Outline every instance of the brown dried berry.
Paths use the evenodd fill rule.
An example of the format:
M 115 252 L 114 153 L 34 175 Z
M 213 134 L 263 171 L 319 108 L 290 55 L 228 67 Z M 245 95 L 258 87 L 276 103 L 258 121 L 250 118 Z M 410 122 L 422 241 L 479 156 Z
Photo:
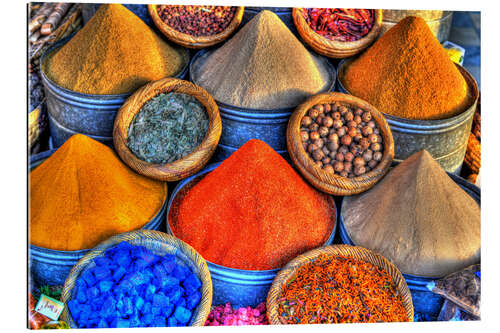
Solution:
M 321 126 L 318 131 L 320 136 L 322 137 L 326 137 L 329 133 L 329 129 L 327 127 L 323 126 Z
M 370 150 L 368 150 L 363 153 L 362 157 L 366 162 L 370 162 L 368 161 L 372 160 L 373 156 L 373 152 Z
M 359 142 L 363 137 L 364 136 L 360 133 L 358 133 L 353 137 L 354 141 Z
M 373 130 L 374 134 L 378 134 L 376 135 L 380 134 L 380 130 L 378 128 L 374 128 L 374 132 Z
M 320 138 L 320 136 L 319 132 L 315 131 L 311 131 L 309 134 L 309 136 L 310 140 L 314 141 Z
M 322 148 L 324 145 L 324 140 L 320 139 L 317 139 L 313 141 L 313 145 L 314 143 L 318 148 Z
M 352 162 L 349 162 L 345 161 L 344 164 L 344 171 L 351 172 L 352 170 L 352 166 L 353 168 Z
M 351 145 L 350 150 L 355 156 L 360 156 L 362 154 L 363 150 L 360 145 L 354 144 L 355 145 Z
M 353 163 L 354 167 L 364 166 L 366 163 L 364 159 L 362 157 L 358 156 L 359 157 L 355 157 L 355 158 L 352 163 Z
M 341 103 L 338 103 L 339 107 L 338 108 L 339 112 L 345 117 L 345 113 L 348 112 L 348 108 L 345 106 L 339 104 Z
M 317 161 L 320 161 L 325 157 L 323 151 L 321 149 L 317 149 L 313 151 L 312 154 L 313 159 Z
M 368 137 L 368 140 L 372 143 L 376 143 L 380 141 L 378 141 L 378 137 L 374 132 L 372 135 L 371 133 Z
M 347 123 L 348 128 L 355 128 L 359 125 L 353 120 L 352 120 L 348 122 Z
M 361 116 L 357 115 L 354 117 L 354 123 L 355 121 L 357 125 L 361 124 L 362 123 L 362 119 Z
M 313 108 L 314 109 L 310 109 L 308 113 L 311 118 L 314 119 L 318 117 L 319 113 L 319 111 L 317 109 Z
M 370 149 L 375 152 L 381 151 L 382 149 L 382 145 L 379 143 L 373 143 L 370 145 Z
M 343 137 L 346 133 L 346 129 L 345 127 L 342 127 L 338 128 L 336 133 L 339 137 Z
M 359 145 L 361 146 L 362 150 L 365 150 L 369 148 L 371 143 L 370 142 L 367 138 L 361 138 L 359 141 Z
M 364 112 L 362 109 L 358 108 L 354 111 L 355 116 L 361 116 Z
M 331 166 L 333 165 L 327 164 L 325 165 L 324 165 L 322 169 L 323 169 L 323 171 L 330 173 L 334 173 L 334 168 Z
M 368 126 L 372 128 L 373 129 L 377 128 L 376 127 L 376 125 L 375 121 L 372 120 L 368 122 L 367 125 Z
M 326 146 L 322 147 L 321 149 L 323 152 L 326 157 L 329 153 L 330 152 Z
M 355 127 L 350 127 L 348 131 L 348 135 L 352 137 L 356 136 L 357 132 L 357 131 Z
M 352 142 L 352 137 L 351 137 L 348 135 L 344 135 L 341 139 L 341 143 L 344 145 L 349 146 Z
M 330 142 L 337 143 L 339 142 L 339 137 L 337 133 L 331 133 L 331 131 L 328 137 L 328 139 Z
M 322 162 L 325 166 L 325 164 L 329 164 L 331 160 L 331 158 L 327 156 L 326 157 L 322 159 Z
M 339 152 L 338 152 L 335 157 L 336 160 L 341 162 L 344 161 L 344 154 L 343 154 Z
M 342 162 L 338 161 L 334 163 L 333 167 L 335 171 L 340 173 L 341 172 L 344 170 L 344 164 Z
M 314 144 L 312 143 L 308 145 L 307 150 L 309 154 L 313 154 L 311 153 L 319 148 Z
M 354 119 L 354 114 L 352 112 L 349 112 L 345 113 L 344 117 L 345 121 L 350 122 L 348 121 L 353 121 Z
M 345 161 L 352 162 L 355 156 L 354 155 L 352 152 L 347 152 L 344 156 Z
M 320 161 L 316 161 L 315 164 L 318 168 L 322 168 L 323 167 L 323 163 Z
M 364 126 L 361 131 L 362 131 L 362 135 L 364 136 L 368 136 L 373 133 L 373 128 L 372 128 L 368 126 Z
M 305 131 L 302 131 L 300 132 L 301 140 L 304 142 L 308 140 L 309 140 L 309 132 Z
M 383 155 L 379 150 L 377 153 L 376 151 L 373 155 L 373 160 L 377 161 L 377 162 L 381 161 Z
M 309 130 L 312 131 L 317 131 L 319 128 L 319 124 L 315 123 L 313 123 L 309 126 Z
M 339 144 L 334 142 L 328 142 L 326 146 L 329 150 L 330 151 L 335 151 L 339 148 Z
M 372 116 L 370 112 L 367 111 L 363 113 L 362 116 L 362 120 L 365 122 L 369 122 L 372 118 Z
M 325 104 L 323 105 L 325 113 L 327 113 L 331 111 L 331 105 L 329 104 Z
M 342 116 L 341 116 L 340 112 L 333 112 L 332 117 L 334 120 L 338 120 L 341 119 Z
M 315 105 L 314 108 L 315 109 L 319 112 L 319 114 L 325 113 L 324 112 L 324 108 L 322 104 L 317 104 L 319 105 Z
M 312 119 L 308 116 L 304 116 L 301 121 L 301 125 L 306 127 L 312 124 Z
M 336 120 L 334 120 L 333 125 L 334 128 L 337 129 L 342 128 L 343 124 L 342 120 L 338 119 Z
M 334 122 L 333 118 L 332 118 L 328 116 L 326 116 L 322 121 L 322 123 L 325 127 L 329 128 L 333 126 L 333 122 Z
M 363 166 L 359 166 L 354 168 L 354 174 L 357 176 L 359 176 L 365 173 L 366 173 L 366 168 Z
M 345 155 L 348 151 L 349 153 L 349 149 L 348 146 L 342 145 L 338 150 L 338 152 Z

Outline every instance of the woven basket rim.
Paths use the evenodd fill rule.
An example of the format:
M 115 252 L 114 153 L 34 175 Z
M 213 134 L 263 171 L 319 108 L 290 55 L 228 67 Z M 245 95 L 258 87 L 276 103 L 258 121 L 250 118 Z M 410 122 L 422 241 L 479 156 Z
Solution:
M 238 27 L 241 23 L 245 6 L 232 6 L 237 8 L 236 9 L 234 16 L 226 28 L 221 32 L 217 34 L 208 36 L 194 36 L 175 30 L 163 21 L 160 17 L 157 11 L 157 4 L 149 4 L 147 5 L 149 13 L 156 27 L 170 40 L 185 47 L 198 49 L 214 45 L 222 42 L 228 38 Z
M 295 258 L 280 270 L 274 279 L 268 294 L 266 302 L 267 316 L 268 320 L 271 325 L 279 325 L 283 324 L 279 321 L 278 308 L 278 301 L 282 292 L 282 286 L 296 273 L 298 269 L 304 265 L 314 261 L 319 256 L 323 254 L 330 256 L 339 255 L 354 258 L 358 260 L 370 263 L 382 269 L 392 277 L 392 281 L 396 286 L 396 288 L 403 298 L 403 303 L 409 322 L 414 321 L 414 309 L 411 294 L 403 275 L 397 267 L 386 258 L 378 253 L 362 247 L 344 244 L 332 244 L 334 245 L 325 246 L 311 250 Z M 370 258 L 370 256 L 374 257 L 380 260 L 382 264 L 387 266 L 387 268 L 383 267 Z M 347 250 L 360 256 L 360 258 L 356 258 L 351 254 L 343 253 Z M 395 273 L 390 275 L 389 269 Z
M 222 129 L 221 120 L 218 107 L 214 99 L 207 91 L 191 82 L 175 78 L 165 78 L 160 80 L 149 83 L 139 89 L 131 96 L 125 102 L 119 110 L 116 116 L 113 129 L 113 140 L 115 149 L 120 157 L 126 164 L 137 172 L 146 176 L 152 178 L 162 181 L 171 181 L 181 179 L 193 174 L 206 165 L 214 152 L 221 135 Z M 146 102 L 152 98 L 162 93 L 173 92 L 177 91 L 181 86 L 188 89 L 184 93 L 188 94 L 197 91 L 205 97 L 207 101 L 203 101 L 193 95 L 204 107 L 208 117 L 209 125 L 207 132 L 203 140 L 193 151 L 182 158 L 170 163 L 151 163 L 144 161 L 139 158 L 127 147 L 126 142 L 128 138 L 128 129 L 135 116 Z M 133 104 L 134 99 L 155 90 L 159 90 L 153 97 L 141 99 L 139 104 Z M 180 177 L 175 171 L 162 171 L 161 168 L 176 168 L 187 174 Z M 132 114 L 129 122 L 122 124 L 121 123 L 128 113 Z M 143 173 L 143 169 L 149 169 L 154 170 L 154 174 Z M 196 163 L 184 164 L 196 157 Z M 211 146 L 211 140 L 215 140 L 215 146 Z
M 152 241 L 170 245 L 183 252 L 183 253 L 199 271 L 194 273 L 199 277 L 202 282 L 201 292 L 202 298 L 196 309 L 199 309 L 197 318 L 191 318 L 192 326 L 204 326 L 210 312 L 213 295 L 213 288 L 211 276 L 206 262 L 202 256 L 193 248 L 188 244 L 179 239 L 165 233 L 159 231 L 147 230 L 138 230 L 136 231 L 122 233 L 111 237 L 99 244 L 84 255 L 71 270 L 64 284 L 61 296 L 61 302 L 66 304 L 71 298 L 71 293 L 80 274 L 89 264 L 91 264 L 94 258 L 99 256 L 108 249 L 117 245 L 121 242 L 145 238 Z M 73 323 L 68 307 L 66 306 L 61 315 L 61 319 L 69 323 Z M 197 255 L 201 260 L 195 261 Z M 208 302 L 203 304 L 204 297 Z M 206 275 L 206 279 L 201 278 Z
M 347 42 L 332 40 L 317 33 L 308 25 L 304 17 L 304 12 L 305 8 L 300 7 L 298 8 L 293 8 L 292 14 L 294 23 L 300 35 L 304 41 L 316 51 L 330 57 L 347 57 L 360 52 L 371 44 L 379 34 L 382 27 L 383 13 L 383 9 L 374 9 L 375 13 L 373 25 L 368 34 L 355 41 L 349 41 Z
M 359 98 L 351 95 L 337 92 L 314 95 L 296 108 L 290 119 L 287 130 L 287 144 L 289 153 L 292 160 L 306 178 L 314 180 L 314 183 L 319 182 L 326 185 L 331 188 L 328 190 L 323 187 L 318 187 L 317 184 L 312 184 L 322 191 L 332 194 L 353 195 L 367 190 L 376 184 L 388 171 L 394 157 L 394 140 L 389 126 L 383 115 L 374 106 Z M 339 175 L 326 172 L 313 163 L 313 161 L 304 149 L 300 136 L 300 120 L 312 106 L 321 103 L 331 103 L 334 102 L 339 102 L 344 104 L 353 105 L 371 113 L 378 127 L 383 138 L 384 152 L 381 160 L 374 169 L 362 175 L 351 178 L 346 178 Z M 344 184 L 334 184 L 338 181 Z

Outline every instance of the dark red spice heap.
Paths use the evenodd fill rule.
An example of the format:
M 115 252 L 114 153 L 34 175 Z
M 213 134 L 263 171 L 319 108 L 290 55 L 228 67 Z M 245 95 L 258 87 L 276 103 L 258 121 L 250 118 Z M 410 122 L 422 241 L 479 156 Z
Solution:
M 233 18 L 237 7 L 227 6 L 200 6 L 164 5 L 159 5 L 157 8 L 158 14 L 165 23 L 177 31 L 194 36 L 211 36 L 222 32 L 229 24 Z
M 388 273 L 370 263 L 340 256 L 328 256 L 323 254 L 313 261 L 300 267 L 294 276 L 290 278 L 284 288 L 279 303 L 278 311 L 280 320 L 283 324 L 353 323 L 358 322 L 399 322 L 408 320 L 401 296 L 398 292 Z
M 355 41 L 360 39 L 369 33 L 374 23 L 375 10 L 371 9 L 353 9 L 331 8 L 310 8 L 305 10 L 304 15 L 306 21 L 315 32 L 329 39 L 339 41 Z

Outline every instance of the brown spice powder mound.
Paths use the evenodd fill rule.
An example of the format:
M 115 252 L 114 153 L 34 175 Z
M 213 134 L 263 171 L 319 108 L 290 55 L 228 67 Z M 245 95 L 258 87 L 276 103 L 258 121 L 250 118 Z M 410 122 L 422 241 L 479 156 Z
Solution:
M 480 208 L 473 198 L 451 179 L 426 150 L 414 154 L 397 166 L 376 186 L 363 194 L 344 198 L 342 215 L 347 232 L 354 244 L 367 248 L 381 254 L 391 261 L 405 274 L 429 277 L 441 277 L 479 262 L 480 256 Z
M 278 17 L 272 12 L 266 10 L 261 12 L 250 21 L 235 35 L 222 46 L 213 52 L 208 53 L 197 62 L 193 71 L 194 82 L 208 91 L 216 100 L 234 106 L 255 109 L 276 109 L 294 107 L 312 95 L 326 90 L 331 84 L 331 74 L 323 58 L 311 54 Z
M 441 45 L 422 18 L 410 16 L 402 20 L 387 32 L 345 70 L 344 84 L 347 90 L 354 95 L 366 100 L 378 108 L 382 112 L 402 118 L 424 120 L 449 118 L 464 111 L 470 102 L 468 85 L 456 66 L 449 58 Z
M 183 48 L 170 46 L 158 36 L 138 17 L 122 5 L 116 4 L 104 4 L 78 33 L 62 47 L 52 55 L 48 57 L 44 67 L 44 71 L 50 79 L 60 86 L 73 91 L 90 94 L 123 94 L 132 92 L 148 82 L 171 76 L 176 76 L 188 61 L 187 51 Z
M 137 174 L 122 163 L 116 154 L 108 147 L 84 135 L 76 134 L 69 139 L 50 157 L 30 173 L 30 243 L 40 247 L 64 251 L 71 251 L 91 248 L 108 238 L 117 234 L 141 228 L 158 213 L 166 197 L 166 185 Z

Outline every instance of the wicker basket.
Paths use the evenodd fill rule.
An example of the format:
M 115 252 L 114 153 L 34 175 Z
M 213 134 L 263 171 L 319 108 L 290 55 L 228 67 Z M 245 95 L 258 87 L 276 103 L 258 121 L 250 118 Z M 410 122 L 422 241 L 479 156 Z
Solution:
M 361 99 L 354 96 L 341 93 L 325 93 L 313 96 L 296 108 L 289 121 L 287 131 L 287 141 L 288 151 L 293 162 L 302 174 L 313 186 L 322 191 L 331 194 L 344 196 L 357 194 L 365 191 L 374 186 L 388 171 L 392 162 L 394 155 L 394 143 L 391 131 L 383 115 L 370 104 Z M 317 104 L 328 103 L 332 103 L 337 102 L 349 105 L 353 105 L 371 113 L 373 118 L 380 130 L 380 134 L 383 138 L 384 150 L 382 159 L 374 169 L 363 175 L 352 178 L 346 178 L 332 173 L 326 172 L 314 164 L 313 160 L 309 157 L 303 146 L 300 134 L 300 123 L 302 118 L 310 108 Z
M 156 26 L 168 39 L 182 46 L 193 49 L 200 49 L 214 45 L 224 41 L 238 28 L 242 20 L 244 11 L 244 7 L 237 7 L 236 11 L 232 20 L 223 32 L 210 36 L 194 36 L 180 32 L 172 28 L 163 21 L 160 17 L 157 10 L 157 5 L 148 5 L 148 9 L 151 17 Z
M 190 82 L 174 78 L 166 78 L 158 81 L 152 82 L 142 87 L 129 97 L 119 110 L 114 123 L 113 134 L 114 147 L 120 157 L 126 164 L 137 172 L 151 178 L 162 181 L 176 181 L 192 175 L 202 169 L 214 153 L 221 135 L 222 127 L 221 120 L 218 107 L 213 98 L 203 89 Z M 149 163 L 138 158 L 130 151 L 126 144 L 128 140 L 128 129 L 134 117 L 140 110 L 147 101 L 161 93 L 174 92 L 189 94 L 194 97 L 205 107 L 209 120 L 209 128 L 206 136 L 200 145 L 192 152 L 183 158 L 172 163 L 160 164 Z
M 294 276 L 299 268 L 304 265 L 315 260 L 319 255 L 335 256 L 339 255 L 367 262 L 372 264 L 382 269 L 390 275 L 398 291 L 402 298 L 408 321 L 413 321 L 414 315 L 414 311 L 411 294 L 404 278 L 398 268 L 382 256 L 367 249 L 361 247 L 341 244 L 343 245 L 336 245 L 326 246 L 312 250 L 295 258 L 279 271 L 274 280 L 267 296 L 267 317 L 270 324 L 281 325 L 278 312 L 279 304 L 283 288 L 291 277 Z
M 199 253 L 194 250 L 191 246 L 176 238 L 161 232 L 148 230 L 140 230 L 117 235 L 101 243 L 85 255 L 72 269 L 64 284 L 61 297 L 61 301 L 67 304 L 72 297 L 72 290 L 75 285 L 77 279 L 83 271 L 94 266 L 93 259 L 103 254 L 106 250 L 115 246 L 121 242 L 126 240 L 129 244 L 144 246 L 158 255 L 173 254 L 193 270 L 202 283 L 201 292 L 201 299 L 200 303 L 194 311 L 189 326 L 204 326 L 210 312 L 213 294 L 212 289 L 212 281 L 206 262 Z M 66 305 L 61 315 L 62 320 L 70 324 L 71 328 L 77 328 Z
M 358 40 L 350 42 L 346 42 L 331 40 L 317 33 L 309 27 L 304 16 L 305 8 L 293 8 L 293 12 L 292 12 L 294 23 L 301 37 L 313 50 L 322 55 L 332 58 L 346 58 L 359 53 L 373 43 L 378 36 L 382 25 L 382 9 L 375 10 L 375 15 L 373 27 L 367 35 Z

